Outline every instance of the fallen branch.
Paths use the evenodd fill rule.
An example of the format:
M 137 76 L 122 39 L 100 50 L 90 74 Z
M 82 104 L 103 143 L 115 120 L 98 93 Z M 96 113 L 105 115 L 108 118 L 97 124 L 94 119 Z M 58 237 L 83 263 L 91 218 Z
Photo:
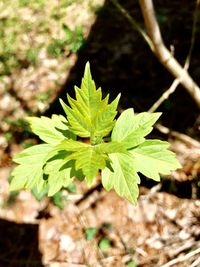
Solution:
M 155 112 L 160 105 L 166 100 L 168 99 L 171 94 L 175 92 L 176 89 L 180 82 L 180 80 L 179 79 L 175 79 L 169 89 L 164 92 L 161 96 L 152 106 L 148 111 L 149 112 Z
M 192 53 L 195 41 L 195 35 L 198 18 L 198 8 L 200 1 L 200 0 L 197 0 L 194 15 L 193 24 L 192 29 L 191 42 L 188 54 L 185 61 L 184 68 L 186 70 L 188 70 L 190 64 L 191 58 Z M 176 78 L 171 85 L 169 89 L 164 92 L 161 96 L 152 106 L 148 111 L 151 112 L 155 112 L 155 111 L 164 101 L 168 99 L 171 94 L 174 93 L 177 87 L 180 83 L 180 79 Z
M 152 0 L 139 0 L 141 9 L 144 19 L 148 34 L 148 35 L 151 40 L 152 45 L 153 43 L 153 48 L 152 50 L 159 60 L 169 71 L 174 77 L 178 79 L 195 101 L 198 106 L 199 108 L 200 106 L 200 89 L 196 83 L 193 80 L 189 74 L 186 69 L 183 68 L 173 56 L 171 52 L 165 46 L 161 35 L 159 26 L 156 19 L 154 8 Z M 199 0 L 198 1 L 197 3 L 199 4 Z
M 196 267 L 200 266 L 200 257 L 196 259 L 190 266 L 191 267 Z
M 174 137 L 183 142 L 187 145 L 193 147 L 200 149 L 200 142 L 185 134 L 177 132 L 178 131 L 171 130 L 168 128 L 158 123 L 154 127 L 162 133 L 168 135 L 172 137 Z
M 197 249 L 183 256 L 177 257 L 179 258 L 174 259 L 163 265 L 160 267 L 169 267 L 181 262 L 183 262 L 190 259 L 191 257 L 195 256 L 195 255 L 200 253 L 200 248 Z

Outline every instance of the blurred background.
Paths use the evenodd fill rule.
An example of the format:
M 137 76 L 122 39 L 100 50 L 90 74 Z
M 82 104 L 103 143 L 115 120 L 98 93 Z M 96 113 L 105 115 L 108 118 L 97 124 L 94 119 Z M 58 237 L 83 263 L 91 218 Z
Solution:
M 159 122 L 164 128 L 155 129 L 151 136 L 169 141 L 183 168 L 175 172 L 169 177 L 162 177 L 162 182 L 157 184 L 141 176 L 140 195 L 138 205 L 134 206 L 119 197 L 112 191 L 106 193 L 97 181 L 89 190 L 84 182 L 76 182 L 50 199 L 46 197 L 46 192 L 41 193 L 24 191 L 10 193 L 8 189 L 10 174 L 14 166 L 12 156 L 23 149 L 41 142 L 31 132 L 25 116 L 50 116 L 55 113 L 64 115 L 58 100 L 60 96 L 65 102 L 67 93 L 73 96 L 73 87 L 80 84 L 86 62 L 90 60 L 92 75 L 97 85 L 102 87 L 104 95 L 109 93 L 112 100 L 120 91 L 122 95 L 119 111 L 132 106 L 136 112 L 147 111 L 155 102 L 171 85 L 174 78 L 159 62 L 141 36 L 110 0 L 0 0 L 0 267 L 44 266 L 55 267 L 95 266 L 140 267 L 200 266 L 200 189 L 200 121 L 199 108 L 183 87 L 179 85 L 175 92 L 157 109 L 164 112 Z M 180 63 L 184 64 L 191 46 L 192 30 L 196 35 L 189 68 L 189 72 L 197 84 L 200 85 L 200 7 L 195 7 L 199 1 L 180 0 L 166 1 L 156 0 L 155 5 L 156 15 L 165 44 Z M 145 29 L 138 0 L 126 0 L 119 2 L 141 27 Z M 195 15 L 197 19 L 193 28 Z M 179 260 L 173 263 L 173 259 Z

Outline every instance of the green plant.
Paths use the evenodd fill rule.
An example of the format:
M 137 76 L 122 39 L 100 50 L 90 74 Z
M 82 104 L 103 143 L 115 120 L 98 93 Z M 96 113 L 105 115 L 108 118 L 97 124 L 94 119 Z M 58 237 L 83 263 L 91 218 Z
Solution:
M 128 262 L 127 267 L 137 267 L 137 265 L 135 261 L 132 260 Z
M 62 27 L 65 34 L 65 36 L 64 37 L 59 39 L 57 38 L 53 38 L 51 42 L 48 46 L 47 48 L 47 52 L 53 57 L 57 58 L 62 55 L 61 54 L 65 52 L 66 49 L 73 53 L 76 53 L 82 47 L 85 42 L 84 36 L 83 35 L 83 31 L 81 27 L 77 27 L 73 30 L 72 30 L 66 25 L 64 23 Z
M 102 238 L 99 243 L 98 245 L 100 249 L 100 250 L 104 251 L 108 250 L 111 246 L 111 241 L 107 238 Z
M 86 240 L 91 240 L 95 237 L 98 232 L 98 229 L 95 227 L 89 227 L 91 228 L 86 228 L 85 231 L 85 236 Z
M 67 116 L 67 120 L 63 115 L 52 115 L 52 119 L 42 116 L 41 118 L 33 117 L 26 118 L 30 124 L 32 131 L 40 137 L 46 143 L 33 146 L 24 150 L 14 157 L 14 161 L 19 164 L 12 173 L 12 180 L 10 186 L 10 190 L 17 190 L 23 188 L 27 188 L 31 189 L 37 187 L 38 192 L 43 190 L 48 184 L 48 195 L 52 196 L 63 187 L 67 187 L 71 183 L 75 177 L 81 180 L 85 177 L 88 185 L 92 184 L 95 176 L 101 171 L 102 183 L 105 189 L 109 191 L 113 188 L 121 196 L 126 197 L 131 203 L 136 203 L 139 192 L 138 187 L 140 180 L 138 172 L 157 181 L 161 180 L 158 173 L 166 175 L 180 166 L 176 158 L 174 153 L 168 150 L 169 144 L 170 143 L 158 140 L 146 140 L 145 137 L 152 131 L 152 127 L 162 113 L 149 113 L 145 112 L 135 115 L 132 108 L 125 110 L 116 121 L 115 118 L 120 94 L 109 104 L 109 96 L 103 99 L 101 88 L 97 89 L 91 75 L 89 63 L 87 63 L 81 85 L 81 89 L 75 86 L 76 100 L 67 95 L 69 106 L 60 100 L 62 106 Z

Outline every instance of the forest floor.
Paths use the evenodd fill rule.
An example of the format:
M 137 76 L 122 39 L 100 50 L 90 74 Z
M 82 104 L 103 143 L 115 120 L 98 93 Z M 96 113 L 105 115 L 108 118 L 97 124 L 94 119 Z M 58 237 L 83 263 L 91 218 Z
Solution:
M 77 182 L 51 199 L 45 197 L 39 202 L 30 191 L 9 192 L 9 184 L 10 174 L 14 166 L 12 156 L 23 149 L 39 142 L 37 138 L 32 134 L 25 120 L 25 116 L 57 113 L 57 99 L 75 84 L 79 85 L 82 70 L 86 60 L 90 60 L 95 80 L 113 96 L 121 89 L 124 93 L 121 109 L 134 105 L 137 111 L 146 111 L 173 80 L 160 66 L 139 38 L 117 12 L 107 1 L 99 0 L 69 1 L 63 0 L 59 1 L 51 0 L 51 6 L 44 0 L 38 0 L 30 3 L 25 0 L 14 0 L 11 5 L 9 0 L 0 2 L 0 94 L 0 267 L 30 267 L 34 266 L 57 267 L 99 266 L 112 267 L 168 267 L 172 266 L 183 267 L 200 267 L 200 156 L 199 111 L 182 88 L 177 88 L 178 92 L 162 105 L 163 118 L 160 122 L 170 129 L 169 134 L 164 134 L 158 130 L 152 134 L 169 141 L 183 167 L 168 177 L 162 177 L 161 183 L 151 183 L 143 177 L 140 189 L 140 195 L 136 206 L 117 196 L 114 191 L 107 192 L 102 188 L 98 176 L 92 188 L 88 189 L 84 182 Z M 167 43 L 171 39 L 177 50 L 177 57 L 182 62 L 189 43 L 181 41 L 191 33 L 191 21 L 194 5 L 186 9 L 184 5 L 179 9 L 178 22 L 172 25 L 174 17 L 167 21 L 168 17 L 176 7 L 177 1 L 170 8 L 170 1 L 166 1 L 166 7 L 160 6 L 158 19 L 163 29 L 171 33 L 166 38 Z M 194 59 L 191 63 L 191 71 L 194 78 L 199 77 L 199 50 L 194 48 Z M 175 37 L 172 28 L 182 25 L 185 13 L 187 15 L 182 30 L 184 34 Z M 133 3 L 133 14 L 139 21 L 138 8 Z M 107 88 L 116 88 L 112 92 Z M 140 89 L 146 87 L 146 92 Z M 143 61 L 148 57 L 149 61 Z

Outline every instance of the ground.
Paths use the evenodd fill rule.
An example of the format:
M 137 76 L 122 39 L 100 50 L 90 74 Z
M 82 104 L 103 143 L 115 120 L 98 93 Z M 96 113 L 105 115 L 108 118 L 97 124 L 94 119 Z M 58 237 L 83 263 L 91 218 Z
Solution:
M 85 63 L 89 59 L 96 82 L 113 97 L 120 91 L 123 95 L 120 110 L 132 106 L 138 111 L 146 111 L 154 102 L 170 85 L 173 80 L 166 70 L 160 66 L 143 41 L 110 2 L 101 0 L 51 1 L 38 0 L 31 3 L 25 0 L 17 0 L 11 1 L 3 0 L 0 4 L 0 22 L 1 26 L 0 37 L 0 167 L 0 267 L 8 266 L 13 267 L 36 266 L 54 267 L 97 266 L 132 266 L 150 267 L 189 266 L 194 267 L 200 265 L 200 205 L 199 194 L 200 159 L 199 110 L 181 86 L 176 93 L 162 105 L 163 116 L 160 122 L 171 129 L 168 135 L 156 129 L 152 135 L 169 141 L 183 167 L 169 177 L 162 177 L 162 182 L 157 184 L 143 178 L 140 188 L 140 195 L 136 206 L 117 196 L 114 191 L 106 192 L 102 187 L 98 177 L 90 190 L 84 182 L 78 182 L 52 199 L 45 197 L 39 202 L 30 191 L 9 192 L 9 181 L 10 173 L 14 166 L 11 159 L 13 155 L 24 148 L 40 142 L 31 132 L 24 119 L 26 115 L 59 113 L 58 96 L 65 98 L 66 92 L 72 93 L 73 84 L 79 85 Z M 164 4 L 158 0 L 157 9 L 161 30 L 169 34 L 163 35 L 166 43 L 175 47 L 175 54 L 182 64 L 188 51 L 195 1 L 189 4 L 184 1 L 181 6 L 176 0 L 172 5 L 169 0 Z M 199 84 L 199 38 L 197 35 L 190 69 L 193 76 Z M 125 6 L 142 25 L 138 4 L 127 2 Z M 196 31 L 200 31 L 198 23 Z

